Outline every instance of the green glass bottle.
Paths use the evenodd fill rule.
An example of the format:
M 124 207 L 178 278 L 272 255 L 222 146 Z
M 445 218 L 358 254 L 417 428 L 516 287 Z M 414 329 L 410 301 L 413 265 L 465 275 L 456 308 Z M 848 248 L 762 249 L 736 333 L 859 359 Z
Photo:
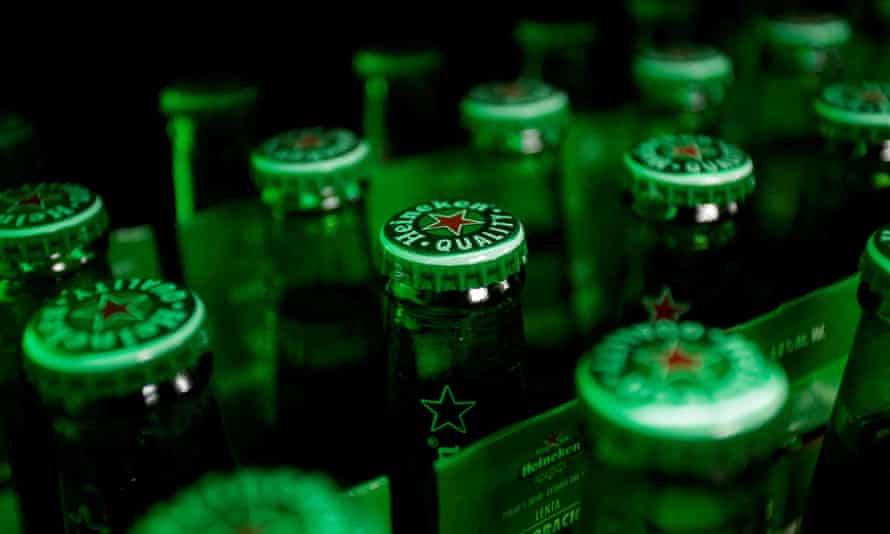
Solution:
M 580 361 L 576 375 L 577 392 L 590 451 L 579 533 L 658 533 L 669 534 L 715 533 L 738 534 L 780 532 L 788 479 L 788 465 L 781 455 L 788 438 L 785 428 L 789 387 L 785 372 L 743 337 L 689 322 L 661 322 L 635 325 L 612 333 Z
M 602 81 L 596 75 L 594 46 L 596 42 L 597 31 L 593 23 L 585 21 L 547 20 L 525 20 L 516 25 L 514 35 L 522 54 L 521 74 L 522 78 L 543 80 L 566 91 L 574 105 L 589 110 L 600 96 L 599 85 Z
M 353 69 L 363 82 L 363 135 L 367 138 L 376 159 L 385 161 L 429 152 L 442 146 L 442 140 L 439 136 L 443 133 L 443 107 L 441 101 L 440 77 L 443 60 L 441 52 L 434 48 L 404 45 L 398 46 L 370 46 L 356 54 L 353 61 Z
M 274 380 L 274 342 L 271 306 L 272 290 L 266 285 L 271 267 L 265 259 L 268 214 L 258 197 L 250 175 L 250 154 L 255 144 L 255 125 L 259 91 L 254 85 L 230 81 L 198 81 L 171 85 L 160 93 L 160 107 L 168 119 L 167 127 L 171 143 L 176 209 L 175 251 L 161 246 L 161 256 L 168 259 L 179 255 L 184 282 L 206 300 L 209 325 L 216 347 L 216 370 L 214 374 L 214 387 L 227 424 L 238 441 L 236 447 L 241 448 L 241 439 L 257 434 L 271 423 L 274 412 L 274 390 L 266 385 Z M 168 277 L 178 281 L 177 271 L 164 264 Z M 162 228 L 159 234 L 163 246 L 165 236 Z
M 890 231 L 890 226 L 884 225 L 868 238 L 860 263 L 861 279 L 857 297 L 862 313 L 835 403 L 830 423 L 823 442 L 813 477 L 808 505 L 803 525 L 803 532 L 881 532 L 886 530 L 884 479 L 888 464 L 890 416 L 886 402 L 887 376 L 886 349 L 890 334 Z
M 176 534 L 194 532 L 209 534 L 385 534 L 383 528 L 360 513 L 348 498 L 340 494 L 332 482 L 322 475 L 303 473 L 286 469 L 265 470 L 245 469 L 229 475 L 211 474 L 167 502 L 158 504 L 131 530 L 129 534 Z
M 654 136 L 679 132 L 717 134 L 721 125 L 723 103 L 732 80 L 733 72 L 732 61 L 727 55 L 712 47 L 691 44 L 649 48 L 639 51 L 634 59 L 632 69 L 640 100 L 640 105 L 637 138 L 644 139 Z
M 393 215 L 379 232 L 380 264 L 385 280 L 385 313 L 390 429 L 388 439 L 389 473 L 393 488 L 393 517 L 395 534 L 434 532 L 437 524 L 437 501 L 431 463 L 438 457 L 456 454 L 460 448 L 526 416 L 525 353 L 521 297 L 525 279 L 526 247 L 524 228 L 516 217 L 489 203 L 461 201 L 428 201 Z
M 758 166 L 758 190 L 751 202 L 757 226 L 758 240 L 764 244 L 763 258 L 769 257 L 774 278 L 781 278 L 780 297 L 783 301 L 800 294 L 792 290 L 795 275 L 800 268 L 788 254 L 785 244 L 794 238 L 794 221 L 800 214 L 803 185 L 820 171 L 813 154 L 820 142 L 816 131 L 811 102 L 821 87 L 836 80 L 843 75 L 847 60 L 846 49 L 851 36 L 850 26 L 844 18 L 826 14 L 769 17 L 758 25 L 759 57 L 757 71 L 738 88 L 741 97 L 731 121 L 733 140 L 749 148 Z
M 248 197 L 254 192 L 249 177 L 248 156 L 254 142 L 255 116 L 258 94 L 256 86 L 239 82 L 219 81 L 190 81 L 171 84 L 162 90 L 159 97 L 160 109 L 167 119 L 167 131 L 171 145 L 176 220 L 178 224 L 186 224 L 200 211 L 233 200 Z
M 364 201 L 371 169 L 369 145 L 347 130 L 328 128 L 305 128 L 277 135 L 263 143 L 252 155 L 253 174 L 275 221 L 269 254 L 277 265 L 271 285 L 277 293 L 277 421 L 280 462 L 305 468 L 326 470 L 344 484 L 355 484 L 383 472 L 378 448 L 369 443 L 357 451 L 354 442 L 356 435 L 371 435 L 384 414 L 384 373 L 379 295 L 373 289 L 374 276 L 369 245 Z
M 798 293 L 827 285 L 854 273 L 861 250 L 859 243 L 864 242 L 875 228 L 887 221 L 886 207 L 890 198 L 890 83 L 859 81 L 833 84 L 824 88 L 813 102 L 822 139 L 817 156 L 818 170 L 802 186 L 801 203 L 794 231 L 795 254 L 800 264 L 817 266 L 797 275 Z
M 41 164 L 36 134 L 33 125 L 21 115 L 10 112 L 0 112 L 0 186 L 7 187 L 24 183 L 35 180 L 37 174 Z
M 196 295 L 174 283 L 134 278 L 95 283 L 92 287 L 69 289 L 43 306 L 30 321 L 24 333 L 25 370 L 51 421 L 65 533 L 123 532 L 156 500 L 165 498 L 210 470 L 234 467 L 210 385 L 213 358 L 209 343 L 204 305 Z
M 474 150 L 470 163 L 471 173 L 465 183 L 457 185 L 462 189 L 457 198 L 472 198 L 506 207 L 522 221 L 529 248 L 533 250 L 524 297 L 525 330 L 529 342 L 531 373 L 538 376 L 539 382 L 533 385 L 548 405 L 563 402 L 571 397 L 570 379 L 575 357 L 582 351 L 580 337 L 573 314 L 572 266 L 570 257 L 563 195 L 562 146 L 569 118 L 568 96 L 562 91 L 537 80 L 520 80 L 510 83 L 493 83 L 476 86 L 460 104 L 464 122 L 469 129 Z
M 691 319 L 704 320 L 721 327 L 731 326 L 756 316 L 765 306 L 761 300 L 769 296 L 768 279 L 751 283 L 747 269 L 745 225 L 746 201 L 754 189 L 753 165 L 749 156 L 736 146 L 706 135 L 667 135 L 649 139 L 637 145 L 624 156 L 628 180 L 625 208 L 617 227 L 628 232 L 623 239 L 615 235 L 620 244 L 615 253 L 624 260 L 617 288 L 621 291 L 621 323 L 629 324 L 645 321 Z
M 0 318 L 4 327 L 0 329 L 0 439 L 0 486 L 8 490 L 11 475 L 18 495 L 21 518 L 25 532 L 55 532 L 61 528 L 57 494 L 55 489 L 55 465 L 49 440 L 49 427 L 35 394 L 22 379 L 21 335 L 28 320 L 43 303 L 65 288 L 86 286 L 109 276 L 108 247 L 108 215 L 102 198 L 86 188 L 75 184 L 34 182 L 0 191 Z

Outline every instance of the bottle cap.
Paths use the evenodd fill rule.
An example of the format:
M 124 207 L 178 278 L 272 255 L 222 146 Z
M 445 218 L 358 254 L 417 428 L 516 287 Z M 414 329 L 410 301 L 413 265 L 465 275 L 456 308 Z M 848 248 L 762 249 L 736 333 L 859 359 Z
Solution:
M 369 145 L 348 130 L 316 127 L 293 130 L 275 136 L 265 141 L 252 153 L 251 160 L 254 179 L 262 193 L 264 201 L 271 204 L 277 204 L 284 201 L 298 208 L 308 210 L 329 208 L 326 203 L 358 199 L 362 193 L 362 184 L 367 180 L 369 171 Z
M 868 239 L 860 263 L 861 279 L 863 283 L 873 291 L 885 297 L 890 296 L 890 224 L 883 226 L 874 232 Z
M 637 145 L 625 155 L 624 162 L 629 171 L 630 189 L 635 196 L 643 196 L 679 206 L 694 206 L 707 203 L 724 204 L 738 201 L 746 197 L 753 191 L 755 183 L 751 159 L 746 153 L 736 146 L 710 136 L 681 134 L 660 136 L 649 139 Z
M 557 127 L 562 128 L 568 119 L 569 111 L 569 102 L 567 94 L 542 81 L 529 79 L 520 79 L 513 82 L 497 82 L 475 86 L 460 103 L 463 117 L 471 129 L 479 127 L 496 127 L 516 130 L 527 129 L 543 129 Z
M 164 534 L 194 532 L 212 534 L 382 534 L 382 527 L 365 519 L 347 497 L 339 494 L 331 480 L 317 474 L 306 474 L 284 468 L 273 470 L 246 469 L 230 474 L 209 474 L 193 486 L 176 495 L 171 501 L 155 505 L 133 529 L 131 534 Z
M 814 107 L 819 120 L 820 131 L 825 137 L 855 141 L 884 141 L 890 138 L 890 83 L 866 81 L 836 83 L 824 88 L 814 102 Z
M 766 36 L 768 41 L 774 45 L 789 47 L 826 48 L 839 46 L 849 41 L 851 34 L 851 29 L 847 20 L 835 15 L 823 13 L 814 13 L 798 15 L 783 15 L 769 18 L 766 23 Z
M 36 271 L 50 270 L 60 272 L 72 264 L 83 263 L 89 260 L 91 251 L 83 250 L 107 233 L 109 220 L 102 198 L 83 186 L 67 183 L 30 183 L 0 191 L 0 270 L 14 274 L 25 274 Z
M 509 276 L 520 272 L 526 261 L 527 249 L 523 227 L 514 216 L 491 204 L 460 200 L 456 201 L 430 201 L 399 212 L 385 223 L 379 234 L 382 273 L 418 290 L 443 291 L 461 291 L 484 287 L 506 280 Z
M 105 398 L 144 393 L 146 387 L 173 379 L 181 371 L 194 367 L 201 356 L 210 351 L 203 303 L 195 294 L 171 282 L 133 278 L 95 283 L 92 287 L 67 290 L 38 310 L 26 328 L 23 340 L 26 372 L 44 399 L 76 407 Z
M 442 55 L 439 50 L 430 48 L 368 48 L 358 52 L 353 58 L 353 70 L 360 76 L 364 78 L 380 77 L 389 78 L 407 77 L 421 75 L 437 70 L 442 65 Z
M 172 84 L 161 90 L 159 98 L 159 105 L 161 112 L 167 115 L 185 115 L 221 112 L 255 106 L 258 96 L 258 90 L 256 86 L 234 81 L 184 81 Z
M 657 321 L 622 329 L 610 335 L 582 359 L 576 371 L 577 392 L 588 422 L 595 455 L 599 461 L 624 468 L 657 470 L 673 474 L 721 478 L 741 471 L 752 462 L 764 459 L 785 443 L 784 420 L 789 391 L 787 376 L 778 365 L 764 357 L 755 344 L 740 336 L 690 322 Z

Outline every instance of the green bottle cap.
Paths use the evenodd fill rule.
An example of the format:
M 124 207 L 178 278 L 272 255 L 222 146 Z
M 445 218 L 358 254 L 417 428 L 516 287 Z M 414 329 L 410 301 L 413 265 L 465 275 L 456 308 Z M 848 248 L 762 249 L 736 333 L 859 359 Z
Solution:
M 83 249 L 107 233 L 109 220 L 102 198 L 85 187 L 68 183 L 31 183 L 0 191 L 0 237 L 0 271 L 23 274 L 48 269 L 55 271 L 65 270 L 68 264 L 88 261 L 90 252 Z
M 590 46 L 595 42 L 596 32 L 594 25 L 588 22 L 566 21 L 546 21 L 526 20 L 520 22 L 515 29 L 515 38 L 523 46 L 535 49 L 556 49 L 575 46 Z
M 382 527 L 365 519 L 345 496 L 339 494 L 333 483 L 322 475 L 302 473 L 283 468 L 274 470 L 246 469 L 230 474 L 209 474 L 196 484 L 180 493 L 168 502 L 155 505 L 133 529 L 131 534 L 169 534 L 190 533 L 213 534 L 382 534 Z
M 828 138 L 844 139 L 854 141 L 884 141 L 890 138 L 890 83 L 867 81 L 838 83 L 825 87 L 813 103 L 819 120 L 821 133 Z
M 176 374 L 195 365 L 200 357 L 210 351 L 205 322 L 205 307 L 197 295 L 171 282 L 132 278 L 98 283 L 91 287 L 67 290 L 38 310 L 26 328 L 23 340 L 26 371 L 44 398 L 76 407 L 100 399 L 142 392 L 151 384 L 172 380 Z
M 361 185 L 368 178 L 370 149 L 367 143 L 348 130 L 331 128 L 303 128 L 277 135 L 265 141 L 252 153 L 251 160 L 254 179 L 267 203 L 276 204 L 285 201 L 300 209 L 328 208 L 327 203 L 358 199 L 361 195 Z
M 637 54 L 634 60 L 633 71 L 635 78 L 638 82 L 672 82 L 701 83 L 713 81 L 721 83 L 727 83 L 731 80 L 733 72 L 731 59 L 718 49 L 708 46 L 688 45 L 658 48 L 647 48 Z
M 464 98 L 461 104 L 463 118 L 471 129 L 479 127 L 493 127 L 517 130 L 526 129 L 544 129 L 565 126 L 569 116 L 569 102 L 567 94 L 542 81 L 527 79 L 521 79 L 513 82 L 501 82 L 484 84 L 474 87 Z
M 33 126 L 20 115 L 13 113 L 0 113 L 0 150 L 8 147 L 17 145 L 29 139 L 33 136 Z
M 632 469 L 654 469 L 675 474 L 722 476 L 739 472 L 752 462 L 773 453 L 785 441 L 784 420 L 789 392 L 787 377 L 780 367 L 763 356 L 756 345 L 739 335 L 707 328 L 698 323 L 660 321 L 632 326 L 613 333 L 582 359 L 576 371 L 577 393 L 586 415 L 597 459 L 608 464 Z
M 232 81 L 185 81 L 176 83 L 166 87 L 160 92 L 159 101 L 160 110 L 167 115 L 186 115 L 222 112 L 255 106 L 258 96 L 258 90 L 256 86 Z
M 442 55 L 440 51 L 435 49 L 385 49 L 370 48 L 359 51 L 353 58 L 353 68 L 357 75 L 364 78 L 380 77 L 391 78 L 407 77 L 422 75 L 437 70 L 442 65 Z
M 708 203 L 725 204 L 742 200 L 753 191 L 755 183 L 751 158 L 737 146 L 709 136 L 680 134 L 655 137 L 640 143 L 627 153 L 624 158 L 625 164 L 629 171 L 630 189 L 634 195 L 654 199 L 676 205 L 691 206 Z
M 851 29 L 847 20 L 834 14 L 819 14 L 787 15 L 768 18 L 766 25 L 766 36 L 768 41 L 774 45 L 788 47 L 826 48 L 839 46 L 845 44 L 851 38 Z
M 526 261 L 527 251 L 524 230 L 518 219 L 492 204 L 461 200 L 457 201 L 431 201 L 399 212 L 384 224 L 379 234 L 382 274 L 419 290 L 446 291 L 463 291 L 475 288 L 483 288 L 506 279 L 511 275 L 519 273 Z
M 873 291 L 883 296 L 890 296 L 890 224 L 883 226 L 874 232 L 867 240 L 864 252 L 860 261 L 861 281 Z

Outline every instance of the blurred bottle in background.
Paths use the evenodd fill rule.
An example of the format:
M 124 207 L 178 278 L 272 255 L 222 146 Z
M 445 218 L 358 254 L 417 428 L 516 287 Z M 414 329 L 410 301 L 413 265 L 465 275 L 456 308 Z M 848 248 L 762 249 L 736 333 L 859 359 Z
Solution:
M 431 152 L 442 147 L 442 142 L 447 129 L 444 124 L 450 110 L 444 109 L 441 86 L 443 58 L 442 51 L 432 47 L 408 44 L 392 44 L 387 46 L 379 45 L 363 49 L 354 56 L 353 69 L 363 83 L 363 93 L 364 97 L 362 123 L 363 136 L 369 141 L 375 161 L 387 161 Z
M 308 469 L 322 469 L 342 483 L 351 485 L 383 473 L 382 442 L 373 438 L 358 448 L 355 441 L 361 436 L 371 437 L 384 418 L 385 378 L 379 296 L 372 267 L 365 212 L 365 198 L 371 174 L 369 145 L 346 129 L 306 128 L 279 134 L 261 144 L 252 155 L 253 175 L 274 220 L 267 251 L 275 266 L 270 284 L 276 293 L 277 379 L 276 393 L 276 431 L 273 439 L 255 437 L 257 449 L 277 444 L 273 461 Z
M 7 187 L 38 180 L 42 162 L 38 140 L 34 126 L 23 116 L 13 112 L 6 112 L 0 111 L 0 186 Z
M 263 385 L 274 382 L 274 342 L 271 306 L 272 291 L 267 284 L 270 265 L 265 259 L 267 215 L 250 177 L 249 155 L 255 143 L 255 122 L 258 94 L 257 86 L 241 82 L 212 80 L 178 83 L 167 87 L 160 93 L 160 107 L 167 119 L 167 129 L 171 144 L 175 202 L 177 250 L 161 247 L 165 258 L 165 271 L 169 272 L 171 256 L 180 258 L 184 280 L 207 301 L 209 328 L 216 341 L 216 364 L 214 385 L 224 416 L 234 435 L 243 436 L 271 424 L 274 411 L 274 390 Z M 240 426 L 246 421 L 254 421 L 258 426 L 249 430 Z

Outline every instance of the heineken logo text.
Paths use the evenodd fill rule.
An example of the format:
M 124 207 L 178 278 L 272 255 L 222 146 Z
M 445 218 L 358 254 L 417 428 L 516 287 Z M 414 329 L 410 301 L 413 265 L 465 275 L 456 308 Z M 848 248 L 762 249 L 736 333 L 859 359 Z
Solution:
M 402 212 L 388 222 L 387 232 L 393 241 L 406 247 L 413 248 L 432 254 L 470 252 L 490 247 L 516 234 L 519 228 L 518 220 L 491 204 L 465 201 L 433 201 Z
M 680 136 L 669 136 L 654 138 L 640 144 L 633 151 L 634 158 L 647 167 L 656 171 L 674 174 L 697 174 L 730 170 L 739 168 L 747 163 L 748 157 L 744 152 L 730 145 L 706 136 L 697 136 L 684 135 Z
M 27 186 L 14 190 L 5 191 L 0 196 L 0 226 L 17 228 L 50 223 L 68 218 L 83 210 L 95 201 L 94 195 L 88 190 L 78 186 L 66 184 L 40 184 L 36 186 Z

